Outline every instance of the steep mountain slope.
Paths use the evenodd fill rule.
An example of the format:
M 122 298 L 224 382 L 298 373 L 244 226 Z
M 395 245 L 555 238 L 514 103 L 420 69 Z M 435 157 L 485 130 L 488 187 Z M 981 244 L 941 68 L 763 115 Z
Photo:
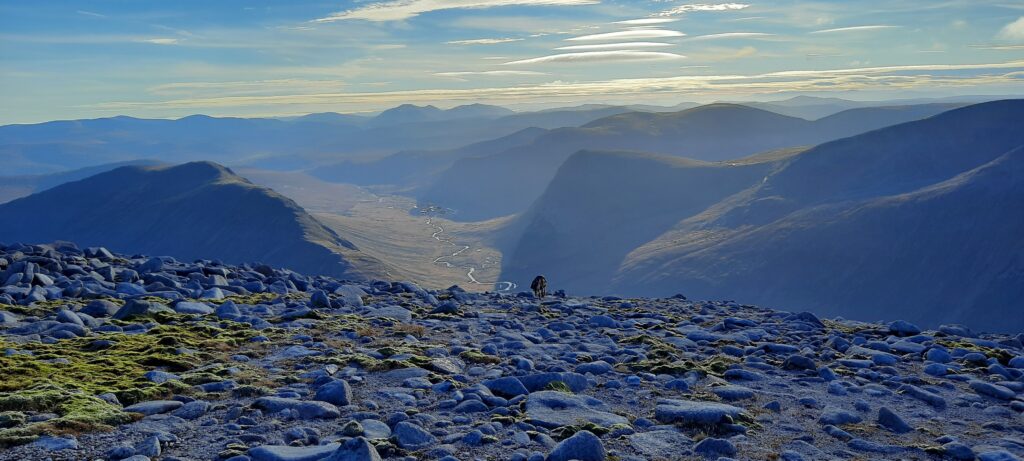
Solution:
M 570 157 L 560 169 L 555 179 L 534 205 L 506 229 L 507 242 L 502 278 L 524 283 L 540 272 L 563 288 L 596 287 L 610 282 L 628 253 L 672 228 L 683 217 L 694 215 L 725 198 L 757 183 L 776 166 L 776 161 L 754 162 L 735 165 L 631 153 L 582 151 Z
M 284 266 L 308 273 L 352 277 L 373 276 L 384 272 L 380 262 L 361 254 L 355 246 L 321 224 L 292 201 L 268 189 L 256 186 L 221 166 L 208 162 L 197 162 L 170 167 L 125 167 L 59 186 L 0 206 L 4 226 L 0 226 L 0 242 L 70 240 L 85 245 L 105 245 L 120 251 L 170 255 L 185 260 L 203 257 L 219 258 L 229 262 L 262 262 Z
M 887 108 L 859 109 L 850 114 L 839 114 L 813 122 L 740 105 L 714 104 L 672 113 L 651 113 L 633 112 L 607 117 L 580 127 L 553 130 L 528 144 L 489 156 L 463 159 L 441 174 L 435 183 L 418 194 L 420 201 L 438 204 L 458 210 L 458 219 L 479 220 L 521 212 L 539 197 L 561 164 L 573 153 L 583 149 L 626 150 L 665 154 L 709 161 L 735 159 L 761 152 L 794 146 L 811 145 L 879 128 L 895 122 L 913 120 L 942 112 L 947 107 L 933 106 L 895 110 Z
M 860 201 L 809 208 L 703 248 L 671 258 L 642 259 L 627 265 L 616 279 L 615 287 L 634 292 L 686 291 L 689 295 L 736 299 L 810 310 L 823 315 L 863 319 L 891 319 L 893 315 L 926 325 L 961 323 L 984 331 L 1022 331 L 1024 320 L 1020 307 L 1024 299 L 1024 223 L 1024 148 L 1019 148 L 989 163 L 949 180 L 911 193 Z M 650 263 L 660 267 L 650 271 Z
M 523 217 L 522 236 L 505 262 L 503 278 L 522 283 L 535 273 L 554 273 L 552 285 L 572 290 L 639 295 L 665 295 L 673 293 L 781 305 L 861 319 L 886 318 L 891 311 L 928 325 L 953 321 L 981 324 L 970 316 L 988 312 L 1013 314 L 1002 306 L 1020 306 L 1022 290 L 1022 256 L 1021 225 L 1022 187 L 1019 166 L 1024 137 L 1018 121 L 1024 116 L 1024 100 L 986 103 L 954 110 L 937 116 L 826 143 L 803 152 L 780 152 L 727 163 L 736 167 L 766 166 L 764 175 L 729 189 L 721 179 L 705 185 L 692 176 L 667 182 L 660 178 L 668 168 L 651 170 L 649 157 L 636 158 L 615 167 L 562 169 L 543 197 Z M 659 234 L 629 251 L 605 242 L 627 240 L 616 232 L 636 235 L 633 242 Z M 697 202 L 679 190 L 698 190 L 703 194 L 723 193 L 729 196 Z M 564 260 L 586 261 L 579 275 Z M 652 192 L 634 195 L 628 189 L 650 187 Z M 578 225 L 589 221 L 602 223 L 591 230 Z M 609 214 L 602 211 L 603 203 L 616 203 Z M 586 171 L 588 182 L 573 179 Z M 692 203 L 672 207 L 661 202 Z M 1006 328 L 990 322 L 985 328 Z

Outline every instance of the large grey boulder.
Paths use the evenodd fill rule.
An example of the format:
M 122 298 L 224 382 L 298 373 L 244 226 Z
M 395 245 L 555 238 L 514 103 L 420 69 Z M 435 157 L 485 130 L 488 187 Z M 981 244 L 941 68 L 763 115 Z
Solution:
M 561 426 L 572 425 L 589 422 L 606 427 L 618 424 L 628 424 L 628 419 L 610 412 L 608 406 L 596 398 L 585 396 L 579 396 L 556 391 L 541 391 L 529 394 L 526 403 L 526 415 L 533 424 L 549 428 L 556 428 Z

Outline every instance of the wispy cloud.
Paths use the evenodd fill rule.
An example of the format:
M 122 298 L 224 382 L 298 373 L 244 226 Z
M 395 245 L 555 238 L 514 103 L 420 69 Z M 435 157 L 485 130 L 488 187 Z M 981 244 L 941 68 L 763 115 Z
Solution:
M 678 19 L 670 18 L 643 18 L 641 19 L 637 19 L 620 21 L 616 21 L 615 24 L 632 25 L 651 25 L 669 23 L 678 21 Z
M 555 48 L 557 50 L 562 50 L 566 51 L 573 50 L 591 50 L 614 49 L 625 49 L 648 48 L 669 47 L 673 44 L 658 42 L 617 42 L 615 43 L 606 43 L 598 44 L 578 45 L 566 46 Z
M 826 29 L 813 31 L 809 33 L 816 34 L 833 33 L 854 32 L 878 30 L 891 29 L 897 28 L 900 26 L 890 25 L 863 25 L 859 26 L 856 26 Z
M 186 94 L 193 95 L 201 93 L 206 93 L 222 95 L 252 95 L 290 93 L 312 93 L 328 91 L 337 91 L 346 86 L 344 82 L 337 80 L 278 79 L 268 80 L 208 82 L 204 81 L 188 82 L 178 82 L 158 85 L 148 88 L 147 91 L 153 94 Z
M 435 103 L 439 101 L 517 101 L 620 96 L 643 97 L 659 97 L 664 94 L 718 96 L 772 94 L 783 92 L 855 91 L 883 88 L 894 91 L 933 88 L 974 87 L 985 85 L 999 85 L 1016 84 L 1024 67 L 1024 60 L 998 63 L 920 65 L 775 72 L 747 75 L 707 75 L 603 80 L 582 82 L 554 82 L 531 85 L 466 89 L 426 89 L 380 92 L 331 93 L 300 95 L 193 98 L 162 101 L 101 103 L 86 106 L 93 109 L 115 112 L 146 110 L 153 111 L 237 110 L 241 108 L 256 108 L 266 111 L 301 108 L 308 110 L 325 107 L 381 108 L 402 103 Z M 1005 74 L 984 73 L 972 75 L 961 74 L 933 75 L 924 71 L 967 70 L 986 71 L 995 69 L 1013 69 Z M 910 75 L 890 75 L 911 71 Z
M 697 41 L 712 40 L 726 39 L 759 38 L 775 36 L 774 34 L 750 32 L 732 32 L 728 33 L 723 33 L 704 35 L 691 37 L 686 40 L 691 41 Z
M 1007 45 L 985 44 L 972 44 L 967 47 L 978 49 L 996 50 L 1005 51 L 1020 50 L 1024 50 L 1024 45 Z
M 999 33 L 999 38 L 1014 41 L 1020 41 L 1024 42 L 1024 16 L 1021 17 L 1003 27 Z
M 698 54 L 692 54 L 693 59 L 702 62 L 718 62 L 736 60 L 756 55 L 758 51 L 755 47 L 747 46 L 738 49 L 720 48 L 705 50 Z
M 395 1 L 372 3 L 352 9 L 335 13 L 325 17 L 313 20 L 313 22 L 330 22 L 357 19 L 380 22 L 405 20 L 428 12 L 453 9 L 480 9 L 504 6 L 517 6 L 530 5 L 537 6 L 566 5 L 585 5 L 598 3 L 600 0 L 399 0 Z
M 621 31 L 587 35 L 569 38 L 567 41 L 595 41 L 618 40 L 627 40 L 676 37 L 682 37 L 687 35 L 681 32 L 673 30 L 657 29 L 637 29 Z
M 77 10 L 76 13 L 86 16 L 97 18 L 107 18 L 107 16 L 99 13 L 83 10 Z
M 522 38 L 482 38 L 484 39 L 479 39 L 457 40 L 445 42 L 445 43 L 455 45 L 482 45 L 506 43 L 513 42 L 522 41 Z
M 446 72 L 440 72 L 434 73 L 434 75 L 446 77 L 488 76 L 537 76 L 548 75 L 547 73 L 534 71 L 518 70 L 489 70 L 487 71 L 468 71 Z
M 616 61 L 642 61 L 683 59 L 685 56 L 672 53 L 630 50 L 616 50 L 614 51 L 594 51 L 586 52 L 566 53 L 508 62 L 503 65 L 519 65 L 553 63 L 576 63 L 593 62 Z
M 693 12 L 711 12 L 734 11 L 745 9 L 749 7 L 749 4 L 739 3 L 719 3 L 715 4 L 689 4 L 679 5 L 670 9 L 658 13 L 658 16 L 671 16 Z
M 151 38 L 147 39 L 142 39 L 138 41 L 151 44 L 162 45 L 177 45 L 180 43 L 180 39 L 174 38 Z

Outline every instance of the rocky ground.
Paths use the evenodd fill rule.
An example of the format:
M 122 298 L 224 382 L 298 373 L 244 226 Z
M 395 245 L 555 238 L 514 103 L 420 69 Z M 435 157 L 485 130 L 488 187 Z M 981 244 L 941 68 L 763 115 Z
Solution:
M 754 460 L 895 459 L 1016 460 L 1024 456 L 1024 335 L 983 335 L 955 325 L 925 332 L 908 323 L 878 324 L 826 319 L 725 302 L 655 299 L 556 297 L 538 301 L 528 294 L 467 293 L 456 287 L 432 292 L 401 282 L 354 283 L 259 266 L 231 266 L 209 261 L 186 263 L 167 258 L 115 255 L 102 248 L 80 250 L 69 243 L 39 246 L 0 246 L 0 460 L 369 460 L 373 459 L 528 460 L 750 459 Z

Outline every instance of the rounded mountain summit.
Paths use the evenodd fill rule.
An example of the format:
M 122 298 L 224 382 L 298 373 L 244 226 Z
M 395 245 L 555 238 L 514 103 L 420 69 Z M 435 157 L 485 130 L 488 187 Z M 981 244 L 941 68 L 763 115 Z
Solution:
M 105 246 L 120 252 L 167 255 L 186 260 L 215 258 L 230 263 L 260 262 L 289 268 L 300 272 L 350 278 L 368 278 L 385 274 L 382 262 L 363 253 L 354 245 L 323 225 L 293 201 L 267 188 L 255 185 L 223 166 L 210 162 L 192 162 L 174 166 L 127 166 L 69 183 L 0 205 L 0 241 L 15 242 L 73 241 L 83 246 Z

